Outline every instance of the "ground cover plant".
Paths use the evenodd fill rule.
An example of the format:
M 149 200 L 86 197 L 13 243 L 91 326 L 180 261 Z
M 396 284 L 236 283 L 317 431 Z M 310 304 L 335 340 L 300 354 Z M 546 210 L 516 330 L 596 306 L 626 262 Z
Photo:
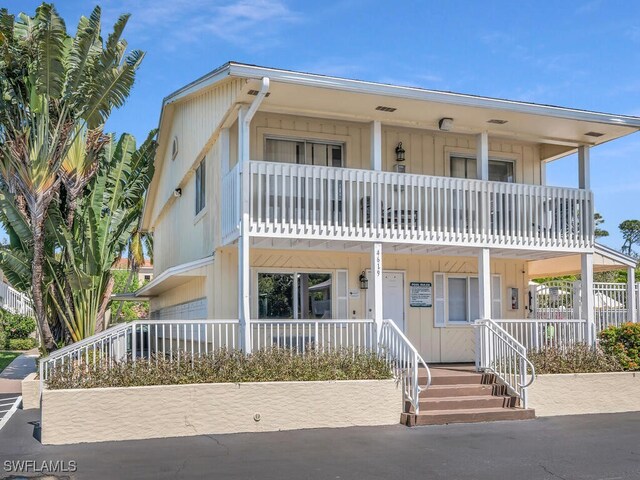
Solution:
M 240 351 L 220 350 L 212 354 L 193 357 L 185 356 L 161 357 L 136 361 L 128 360 L 111 364 L 100 361 L 79 362 L 66 367 L 55 367 L 46 385 L 51 389 L 92 388 L 205 383 L 233 383 L 279 381 L 311 381 L 388 379 L 393 377 L 386 361 L 373 352 L 360 352 L 347 349 L 333 352 L 322 352 L 310 349 L 303 355 L 297 355 L 286 349 L 268 349 L 246 355 Z
M 586 344 L 578 343 L 573 345 L 562 347 L 547 347 L 538 351 L 532 351 L 528 353 L 528 358 L 533 364 L 537 374 L 585 373 L 612 372 L 624 370 L 623 369 L 616 357 L 600 348 L 594 348 Z
M 640 324 L 628 322 L 618 326 L 613 326 L 601 331 L 599 335 L 600 345 L 603 351 L 616 358 L 622 369 L 631 371 L 640 370 Z

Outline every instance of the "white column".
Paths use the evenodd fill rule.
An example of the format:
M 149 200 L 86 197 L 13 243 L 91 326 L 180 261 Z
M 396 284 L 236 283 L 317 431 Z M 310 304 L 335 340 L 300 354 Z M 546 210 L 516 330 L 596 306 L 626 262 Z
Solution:
M 238 240 L 238 315 L 240 326 L 241 345 L 245 353 L 250 353 L 252 348 L 251 341 L 250 306 L 250 260 L 249 223 L 249 177 L 247 173 L 249 158 L 249 135 L 248 126 L 245 121 L 247 110 L 247 106 L 242 106 L 238 113 L 238 161 L 240 165 L 240 211 L 241 215 L 240 234 Z
M 581 280 L 582 284 L 581 289 L 582 320 L 586 320 L 586 329 L 587 343 L 593 345 L 595 338 L 594 300 L 593 283 L 593 253 L 583 253 L 581 256 Z
M 627 316 L 628 321 L 635 323 L 637 322 L 637 310 L 635 290 L 636 290 L 635 275 L 635 268 L 629 266 L 627 269 Z
M 491 282 L 490 259 L 490 249 L 486 248 L 479 249 L 478 258 L 478 275 L 479 297 L 479 313 L 480 319 L 491 319 L 491 307 L 492 303 L 491 296 Z
M 488 167 L 489 157 L 489 153 L 488 132 L 484 131 L 477 135 L 476 145 L 477 153 L 476 157 L 477 169 L 477 178 L 481 180 L 489 180 L 489 171 Z
M 229 133 L 229 128 L 222 128 L 220 134 L 218 142 L 220 146 L 221 166 L 221 179 L 229 172 L 230 168 L 230 164 Z
M 383 276 L 382 263 L 382 243 L 376 242 L 371 245 L 371 287 L 373 299 L 372 304 L 372 316 L 376 324 L 376 329 L 378 336 L 381 331 L 383 316 L 383 301 L 382 280 Z M 376 171 L 382 171 L 382 134 L 380 121 L 373 121 L 371 124 L 371 170 Z M 374 190 L 372 193 L 371 204 L 371 226 L 377 225 L 381 216 L 380 207 L 380 200 L 377 195 L 378 191 Z
M 547 163 L 546 161 L 542 161 L 541 163 L 540 161 L 540 182 L 543 186 L 547 185 Z
M 590 190 L 590 152 L 588 146 L 579 146 L 578 150 L 579 188 L 581 189 Z

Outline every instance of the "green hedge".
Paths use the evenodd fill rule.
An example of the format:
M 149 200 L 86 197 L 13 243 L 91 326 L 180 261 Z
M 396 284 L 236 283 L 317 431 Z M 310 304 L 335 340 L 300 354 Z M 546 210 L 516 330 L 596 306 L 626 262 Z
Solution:
M 18 314 L 16 314 L 0 309 L 0 349 L 29 349 L 34 347 L 36 342 L 30 335 L 36 330 L 36 323 L 34 318 Z M 11 346 L 12 342 L 14 346 Z
M 631 323 L 629 322 L 617 327 L 613 326 L 601 331 L 599 335 L 601 348 L 609 354 L 615 357 L 623 369 L 633 371 L 640 370 L 640 323 Z
M 37 343 L 35 338 L 31 338 L 19 339 L 9 339 L 8 341 L 7 348 L 10 350 L 29 350 L 36 347 Z
M 138 360 L 134 363 L 130 360 L 114 364 L 110 366 L 104 362 L 77 363 L 70 368 L 59 368 L 53 370 L 47 383 L 50 389 L 94 388 L 205 383 L 233 383 L 279 381 L 309 381 L 386 379 L 393 378 L 387 363 L 374 353 L 345 350 L 328 353 L 309 351 L 303 356 L 292 354 L 289 350 L 274 349 L 262 350 L 250 355 L 246 355 L 239 351 L 220 350 L 212 354 L 200 356 L 193 359 L 186 357 L 154 358 L 150 361 Z

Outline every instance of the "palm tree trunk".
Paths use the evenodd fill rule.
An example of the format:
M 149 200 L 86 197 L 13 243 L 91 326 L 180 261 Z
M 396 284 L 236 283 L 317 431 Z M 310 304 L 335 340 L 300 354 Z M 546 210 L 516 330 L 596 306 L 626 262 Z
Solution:
M 43 291 L 43 275 L 44 253 L 44 221 L 38 218 L 33 218 L 33 228 L 34 248 L 32 270 L 32 290 L 34 307 L 36 319 L 38 324 L 44 348 L 49 352 L 54 350 L 56 346 L 48 321 L 45 310 Z

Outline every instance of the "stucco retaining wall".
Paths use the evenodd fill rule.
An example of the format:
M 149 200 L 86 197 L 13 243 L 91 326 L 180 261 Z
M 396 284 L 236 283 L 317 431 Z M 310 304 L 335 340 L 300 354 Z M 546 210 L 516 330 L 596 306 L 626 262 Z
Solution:
M 22 401 L 22 409 L 29 409 L 40 408 L 40 383 L 36 373 L 31 373 L 21 381 Z
M 528 389 L 528 397 L 529 405 L 536 410 L 536 416 L 547 416 L 598 413 L 608 413 L 632 411 L 640 411 L 640 372 L 617 372 L 615 373 L 597 373 L 538 375 L 535 381 Z
M 303 382 L 275 382 L 232 384 L 205 384 L 65 390 L 44 390 L 42 400 L 41 440 L 43 444 L 61 444 L 201 435 L 244 432 L 258 432 L 312 428 L 399 424 L 402 405 L 401 387 L 393 380 L 364 380 L 359 381 Z

